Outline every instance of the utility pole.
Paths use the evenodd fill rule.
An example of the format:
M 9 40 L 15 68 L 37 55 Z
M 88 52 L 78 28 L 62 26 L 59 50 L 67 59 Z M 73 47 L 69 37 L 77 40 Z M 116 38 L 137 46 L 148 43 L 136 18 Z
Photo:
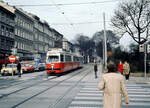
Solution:
M 146 79 L 147 66 L 145 65 L 147 65 L 146 61 L 147 63 L 147 43 L 145 43 L 144 46 L 144 76 Z
M 104 53 L 103 51 L 104 55 L 104 66 L 106 70 L 107 64 L 107 44 L 106 31 L 105 18 L 105 13 L 103 13 L 103 17 L 104 25 L 104 46 L 103 44 L 104 48 Z

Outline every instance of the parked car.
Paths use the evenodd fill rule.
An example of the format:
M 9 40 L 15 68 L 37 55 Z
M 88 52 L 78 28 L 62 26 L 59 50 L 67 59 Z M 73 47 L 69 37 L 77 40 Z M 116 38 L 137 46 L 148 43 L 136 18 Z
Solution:
M 22 67 L 22 71 L 25 72 L 31 72 L 35 70 L 35 67 L 33 65 L 29 64 L 23 64 Z
M 36 71 L 41 71 L 46 69 L 46 64 L 44 63 L 38 63 L 37 65 L 35 64 L 34 66 Z
M 17 68 L 17 64 L 7 64 L 7 66 L 2 68 L 1 73 L 1 75 L 10 75 L 8 74 L 12 75 L 12 71 L 14 75 L 18 73 Z M 23 73 L 21 69 L 21 75 Z
M 39 63 L 38 66 L 38 70 L 40 70 L 41 71 L 46 69 L 46 64 L 44 63 Z

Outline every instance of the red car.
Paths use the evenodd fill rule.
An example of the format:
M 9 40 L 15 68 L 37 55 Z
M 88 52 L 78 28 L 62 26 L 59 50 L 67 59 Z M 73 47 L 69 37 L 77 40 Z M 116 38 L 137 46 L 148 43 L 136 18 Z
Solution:
M 33 65 L 29 64 L 25 64 L 21 66 L 23 67 L 22 68 L 23 72 L 31 72 L 35 70 L 35 67 Z

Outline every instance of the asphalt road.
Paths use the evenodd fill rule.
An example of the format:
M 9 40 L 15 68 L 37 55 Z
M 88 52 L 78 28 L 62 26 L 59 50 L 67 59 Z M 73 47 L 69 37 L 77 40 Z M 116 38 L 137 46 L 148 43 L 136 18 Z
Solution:
M 98 90 L 97 86 L 100 80 L 101 70 L 101 66 L 99 66 L 99 78 L 95 79 L 92 65 L 86 65 L 81 69 L 75 70 L 71 72 L 64 75 L 58 77 L 56 76 L 49 76 L 48 78 L 45 71 L 40 72 L 36 72 L 22 75 L 21 79 L 16 76 L 4 76 L 6 77 L 0 76 L 0 108 L 102 108 L 102 91 Z M 150 83 L 149 85 L 150 80 L 149 79 L 141 78 L 134 78 L 132 77 L 126 84 L 130 99 L 130 104 L 127 108 L 150 108 Z M 123 108 L 125 108 L 125 106 L 123 103 Z

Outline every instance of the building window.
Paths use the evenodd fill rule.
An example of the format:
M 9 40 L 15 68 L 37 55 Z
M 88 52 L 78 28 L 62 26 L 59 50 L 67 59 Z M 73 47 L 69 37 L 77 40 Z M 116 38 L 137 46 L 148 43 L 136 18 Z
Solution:
M 5 43 L 5 39 L 1 39 L 1 45 L 4 49 Z

